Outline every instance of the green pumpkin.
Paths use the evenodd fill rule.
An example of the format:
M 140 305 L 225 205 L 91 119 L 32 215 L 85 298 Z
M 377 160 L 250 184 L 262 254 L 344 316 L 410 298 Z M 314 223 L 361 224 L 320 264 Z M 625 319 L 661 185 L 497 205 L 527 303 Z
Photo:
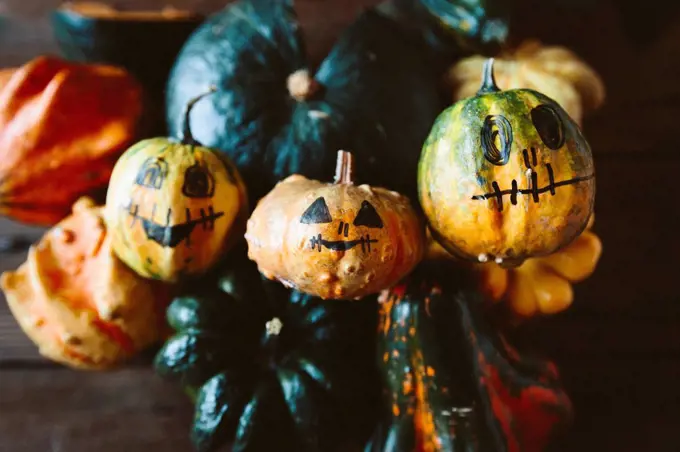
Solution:
M 339 302 L 330 304 L 262 280 L 254 266 L 245 260 L 245 250 L 229 264 L 232 269 L 213 286 L 191 291 L 173 301 L 168 310 L 168 321 L 177 333 L 167 341 L 156 357 L 155 368 L 160 375 L 178 382 L 195 399 L 195 413 L 191 437 L 198 451 L 214 451 L 224 444 L 231 444 L 233 451 L 257 451 L 274 450 L 282 452 L 331 451 L 353 444 L 363 444 L 374 425 L 378 391 L 371 341 L 376 323 L 376 303 Z
M 423 147 L 418 170 L 419 197 L 433 236 L 447 251 L 459 257 L 484 262 L 490 260 L 506 265 L 516 265 L 529 257 L 549 254 L 570 243 L 585 229 L 592 212 L 595 196 L 595 175 L 591 149 L 579 127 L 555 101 L 540 93 L 529 89 L 499 90 L 493 78 L 492 59 L 485 66 L 483 84 L 477 95 L 458 102 L 441 113 Z
M 382 294 L 379 317 L 378 360 L 384 386 L 383 419 L 364 452 L 405 451 L 450 452 L 465 451 L 543 451 L 569 423 L 571 416 L 571 402 L 562 389 L 557 372 L 553 365 L 512 348 L 483 308 L 483 299 L 465 284 L 466 274 L 456 270 L 455 264 L 435 262 L 423 264 L 403 282 Z
M 66 2 L 52 12 L 51 21 L 55 39 L 64 57 L 70 60 L 88 63 L 105 63 L 125 68 L 143 85 L 148 100 L 145 104 L 145 132 L 152 135 L 162 135 L 166 133 L 163 118 L 164 92 L 170 70 L 177 55 L 185 41 L 196 28 L 204 21 L 204 17 L 195 13 L 180 11 L 155 11 L 143 12 L 118 10 L 105 4 L 92 5 L 82 2 Z
M 270 191 L 277 182 L 292 174 L 300 174 L 315 180 L 331 180 L 337 149 L 349 149 L 356 158 L 356 179 L 397 191 L 415 198 L 416 189 L 414 177 L 422 143 L 438 113 L 445 107 L 439 88 L 441 74 L 436 69 L 422 33 L 375 9 L 368 9 L 340 35 L 334 47 L 316 69 L 308 59 L 292 0 L 239 0 L 212 16 L 190 37 L 177 58 L 167 86 L 167 122 L 171 135 L 181 133 L 181 111 L 186 102 L 213 84 L 219 86 L 219 92 L 193 110 L 192 121 L 196 138 L 207 146 L 220 149 L 234 161 L 246 181 L 251 199 L 258 199 Z
M 510 2 L 502 0 L 393 0 L 390 4 L 396 4 L 399 9 L 408 10 L 407 19 L 412 27 L 417 26 L 421 29 L 430 47 L 438 53 L 448 65 L 454 60 L 465 54 L 479 53 L 486 54 L 495 54 L 507 40 L 509 30 Z

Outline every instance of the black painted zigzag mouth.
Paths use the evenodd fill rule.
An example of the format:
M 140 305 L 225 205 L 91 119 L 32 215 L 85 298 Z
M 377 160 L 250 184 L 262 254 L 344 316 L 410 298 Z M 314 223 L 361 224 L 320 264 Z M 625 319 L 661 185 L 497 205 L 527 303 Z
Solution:
M 321 234 L 316 235 L 318 236 L 313 236 L 310 240 L 311 248 L 313 249 L 317 248 L 320 253 L 323 247 L 324 247 L 332 251 L 346 251 L 351 249 L 360 244 L 363 252 L 365 253 L 371 251 L 371 244 L 378 243 L 378 239 L 371 239 L 369 235 L 363 236 L 357 240 L 349 240 L 345 241 L 343 240 L 333 241 L 323 240 Z
M 186 240 L 186 246 L 191 247 L 190 236 L 196 226 L 203 225 L 204 230 L 213 230 L 214 226 L 215 220 L 223 216 L 223 212 L 215 213 L 212 206 L 208 206 L 208 213 L 207 216 L 204 209 L 200 208 L 200 217 L 196 219 L 192 219 L 190 209 L 186 208 L 186 220 L 184 223 L 172 225 L 169 224 L 172 213 L 172 209 L 168 209 L 165 225 L 157 223 L 153 220 L 156 208 L 154 206 L 151 217 L 152 219 L 144 218 L 138 214 L 139 206 L 131 203 L 127 206 L 122 206 L 133 218 L 130 227 L 133 227 L 136 222 L 140 221 L 145 234 L 148 239 L 164 247 L 174 248 Z
M 472 200 L 485 200 L 495 198 L 498 200 L 498 211 L 503 211 L 503 195 L 510 195 L 510 201 L 512 205 L 517 205 L 517 195 L 531 195 L 534 202 L 538 203 L 540 199 L 539 195 L 543 193 L 549 192 L 554 196 L 556 192 L 556 188 L 563 186 L 571 185 L 590 180 L 594 178 L 594 173 L 586 176 L 575 177 L 571 179 L 555 182 L 552 168 L 548 163 L 547 167 L 550 184 L 540 188 L 538 186 L 538 174 L 534 171 L 531 172 L 531 183 L 530 188 L 520 189 L 518 187 L 517 180 L 512 179 L 512 189 L 501 190 L 497 182 L 493 180 L 492 185 L 494 191 L 485 194 L 472 196 Z

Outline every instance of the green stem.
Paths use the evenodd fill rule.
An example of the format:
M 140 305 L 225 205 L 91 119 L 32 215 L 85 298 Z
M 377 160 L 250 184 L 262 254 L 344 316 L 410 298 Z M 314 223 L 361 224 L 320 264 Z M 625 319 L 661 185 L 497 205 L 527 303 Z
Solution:
M 490 58 L 485 61 L 483 68 L 482 82 L 481 86 L 477 93 L 478 95 L 492 93 L 500 91 L 500 90 L 496 83 L 493 70 L 494 58 Z

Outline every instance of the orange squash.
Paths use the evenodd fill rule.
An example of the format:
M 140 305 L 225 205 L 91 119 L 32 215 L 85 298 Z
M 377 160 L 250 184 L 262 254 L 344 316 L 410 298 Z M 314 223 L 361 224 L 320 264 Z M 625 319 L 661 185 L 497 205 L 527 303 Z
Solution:
M 573 301 L 573 284 L 585 280 L 594 272 L 602 253 L 602 241 L 591 229 L 595 219 L 592 215 L 586 230 L 568 246 L 548 256 L 527 259 L 520 266 L 509 268 L 490 262 L 478 264 L 459 260 L 460 269 L 468 270 L 476 282 L 477 286 L 489 301 L 496 303 L 502 302 L 507 304 L 511 312 L 521 318 L 542 314 L 555 314 L 566 310 Z M 425 260 L 450 260 L 455 259 L 428 234 L 428 247 Z
M 72 204 L 82 195 L 99 195 L 106 187 L 113 167 L 118 157 L 134 139 L 142 109 L 142 92 L 137 82 L 124 70 L 110 66 L 77 64 L 50 57 L 40 57 L 13 71 L 6 71 L 0 78 L 0 213 L 22 222 L 50 227 L 68 214 Z
M 330 184 L 308 179 L 300 175 L 293 175 L 278 183 L 274 189 L 259 202 L 248 222 L 246 235 L 249 257 L 257 263 L 261 272 L 270 279 L 277 279 L 287 286 L 326 299 L 356 299 L 390 287 L 411 271 L 422 258 L 425 248 L 424 224 L 407 198 L 395 192 L 366 185 L 354 186 L 352 175 L 353 170 L 351 153 L 339 151 L 335 184 Z
M 493 301 L 506 303 L 512 312 L 520 317 L 527 317 L 543 314 L 555 314 L 565 310 L 573 303 L 573 283 L 583 281 L 594 272 L 602 252 L 602 243 L 598 236 L 590 230 L 592 219 L 588 227 L 576 240 L 566 247 L 555 253 L 544 257 L 528 259 L 519 267 L 508 269 L 493 263 L 474 265 L 474 270 L 477 275 L 481 290 Z
M 495 76 L 499 87 L 504 90 L 524 88 L 529 88 L 540 92 L 551 98 L 561 105 L 577 124 L 582 124 L 584 115 L 600 107 L 605 99 L 605 88 L 602 80 L 596 71 L 569 49 L 558 46 L 543 46 L 539 40 L 532 39 L 522 42 L 516 49 L 505 51 L 495 59 Z M 479 81 L 482 76 L 483 68 L 486 58 L 480 55 L 476 55 L 460 60 L 448 71 L 448 79 L 454 87 L 454 101 L 474 96 L 479 88 Z
M 142 279 L 115 257 L 101 212 L 91 199 L 83 198 L 74 205 L 72 214 L 46 233 L 39 243 L 31 247 L 26 262 L 15 271 L 2 273 L 0 287 L 5 293 L 10 309 L 23 330 L 39 348 L 41 354 L 50 359 L 76 368 L 89 369 L 109 368 L 129 358 L 167 335 L 164 312 L 172 297 L 171 287 L 153 281 Z

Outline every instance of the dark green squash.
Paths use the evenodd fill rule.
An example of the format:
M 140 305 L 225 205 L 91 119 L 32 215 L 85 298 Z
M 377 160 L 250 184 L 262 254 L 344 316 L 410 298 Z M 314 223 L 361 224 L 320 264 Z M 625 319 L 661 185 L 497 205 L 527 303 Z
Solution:
M 224 444 L 231 444 L 234 451 L 275 451 L 279 452 L 332 451 L 350 444 L 363 444 L 375 423 L 379 392 L 372 345 L 376 323 L 376 304 L 338 301 L 327 303 L 262 280 L 253 266 L 245 261 L 245 255 L 217 285 L 176 298 L 168 310 L 168 322 L 177 332 L 156 355 L 155 368 L 160 375 L 179 382 L 195 400 L 195 413 L 191 437 L 198 451 L 212 451 Z
M 466 52 L 494 52 L 506 41 L 509 31 L 510 2 L 503 0 L 420 0 L 425 12 L 429 14 L 432 27 L 431 35 L 434 42 L 439 42 L 441 46 L 452 50 L 457 49 L 462 49 Z
M 64 3 L 52 13 L 51 21 L 56 41 L 63 55 L 69 60 L 90 63 L 104 63 L 122 67 L 129 71 L 144 87 L 149 101 L 145 103 L 147 124 L 145 132 L 153 136 L 166 134 L 163 118 L 164 93 L 168 75 L 178 53 L 187 38 L 205 18 L 201 15 L 189 12 L 170 9 L 151 11 L 118 10 L 104 3 L 76 3 Z
M 415 197 L 415 173 L 421 145 L 438 113 L 446 106 L 445 99 L 439 91 L 440 78 L 420 30 L 408 29 L 406 25 L 374 9 L 369 9 L 341 34 L 335 46 L 318 68 L 311 67 L 296 18 L 292 0 L 239 0 L 213 16 L 190 37 L 180 54 L 172 71 L 167 90 L 167 122 L 171 134 L 181 133 L 181 111 L 187 100 L 214 84 L 220 89 L 209 101 L 197 106 L 192 115 L 195 137 L 207 146 L 221 149 L 229 155 L 243 175 L 253 200 L 258 199 L 270 190 L 278 180 L 295 173 L 317 180 L 331 180 L 337 149 L 348 149 L 355 155 L 358 183 L 369 182 Z
M 454 267 L 439 262 L 435 264 L 424 264 L 405 281 L 382 294 L 379 321 L 379 361 L 385 386 L 383 421 L 366 448 L 366 452 L 398 451 L 411 452 L 498 451 L 541 451 L 570 420 L 571 403 L 562 389 L 554 366 L 520 353 L 509 346 L 497 328 L 491 323 L 482 307 L 483 300 L 458 280 Z

